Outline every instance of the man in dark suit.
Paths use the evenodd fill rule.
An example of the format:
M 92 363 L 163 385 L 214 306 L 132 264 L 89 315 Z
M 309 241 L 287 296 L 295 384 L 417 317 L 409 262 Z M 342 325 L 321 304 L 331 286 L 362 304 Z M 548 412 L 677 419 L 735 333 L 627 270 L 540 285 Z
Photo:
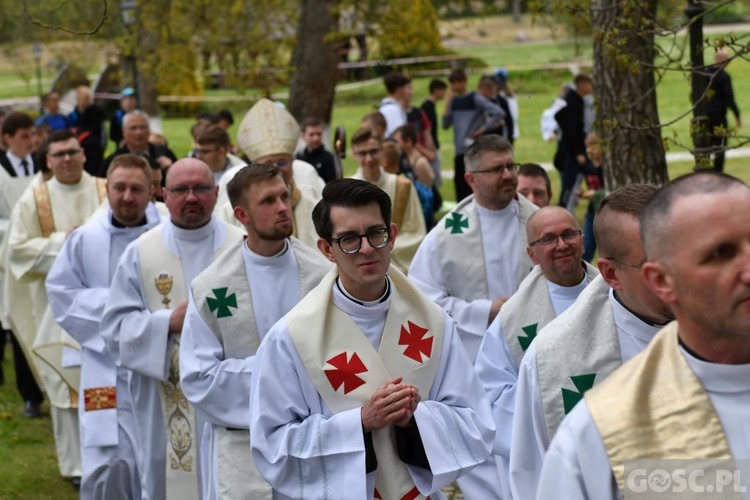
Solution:
M 32 152 L 34 148 L 33 139 L 35 126 L 31 117 L 21 112 L 11 112 L 5 117 L 1 129 L 3 140 L 7 146 L 7 151 L 0 151 L 0 164 L 11 177 L 33 176 L 38 169 Z M 16 378 L 18 390 L 25 402 L 24 414 L 29 418 L 40 417 L 40 405 L 44 398 L 42 393 L 30 369 L 22 349 L 13 335 L 3 328 L 0 328 L 0 361 L 5 348 L 6 340 L 10 335 L 13 352 Z M 4 382 L 4 376 L 0 366 L 0 381 Z
M 11 177 L 31 176 L 38 170 L 33 156 L 35 127 L 32 118 L 24 113 L 14 111 L 7 115 L 3 121 L 1 131 L 7 150 L 0 155 L 0 164 Z

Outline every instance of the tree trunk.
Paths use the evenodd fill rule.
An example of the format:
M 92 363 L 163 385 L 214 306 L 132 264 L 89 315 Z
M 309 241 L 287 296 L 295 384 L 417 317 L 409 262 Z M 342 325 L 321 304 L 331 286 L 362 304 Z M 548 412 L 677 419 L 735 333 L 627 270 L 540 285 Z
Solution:
M 338 4 L 338 0 L 300 0 L 300 13 L 297 31 L 297 39 L 292 58 L 293 73 L 290 84 L 289 110 L 299 122 L 309 117 L 317 117 L 330 124 L 337 80 L 337 42 L 327 43 L 325 37 L 338 29 L 338 20 L 334 13 L 334 7 Z
M 521 23 L 521 6 L 522 0 L 512 0 L 512 18 L 514 23 L 519 24 Z
M 161 62 L 159 54 L 159 46 L 160 42 L 158 29 L 159 23 L 153 20 L 168 18 L 168 10 L 163 7 L 161 2 L 150 2 L 138 1 L 137 47 L 136 52 L 138 75 L 139 107 L 150 115 L 155 116 L 159 115 L 157 84 L 156 75 Z
M 645 0 L 638 2 L 631 0 L 599 0 L 592 4 L 592 23 L 594 43 L 594 65 L 595 99 L 597 111 L 596 128 L 601 138 L 605 184 L 610 191 L 633 182 L 660 184 L 667 182 L 668 177 L 666 161 L 659 123 L 653 66 L 654 58 L 654 36 L 652 27 L 648 20 L 655 17 L 657 0 Z

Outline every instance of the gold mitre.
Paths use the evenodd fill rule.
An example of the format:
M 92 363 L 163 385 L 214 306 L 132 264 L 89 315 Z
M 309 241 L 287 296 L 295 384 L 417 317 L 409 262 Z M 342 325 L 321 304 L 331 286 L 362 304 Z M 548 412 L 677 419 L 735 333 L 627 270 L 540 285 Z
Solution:
M 293 155 L 297 145 L 300 132 L 299 125 L 291 114 L 279 103 L 263 98 L 249 110 L 241 122 L 237 134 L 237 143 L 247 156 L 252 160 L 270 155 L 281 154 Z

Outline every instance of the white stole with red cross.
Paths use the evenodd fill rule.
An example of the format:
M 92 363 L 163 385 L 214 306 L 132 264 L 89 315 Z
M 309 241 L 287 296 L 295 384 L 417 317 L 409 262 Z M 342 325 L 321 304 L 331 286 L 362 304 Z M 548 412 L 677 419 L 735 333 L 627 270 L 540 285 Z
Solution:
M 416 386 L 424 399 L 429 394 L 438 366 L 442 347 L 443 311 L 425 296 L 397 269 L 391 265 L 389 272 L 392 295 L 379 348 L 375 350 L 364 334 L 351 317 L 333 304 L 332 289 L 338 276 L 336 268 L 328 273 L 319 286 L 307 295 L 286 317 L 292 340 L 311 380 L 328 407 L 335 413 L 361 407 L 387 379 L 399 376 L 403 377 L 403 382 Z M 372 433 L 374 447 L 378 462 L 375 479 L 375 497 L 386 499 L 422 499 L 406 466 L 398 457 L 393 426 Z

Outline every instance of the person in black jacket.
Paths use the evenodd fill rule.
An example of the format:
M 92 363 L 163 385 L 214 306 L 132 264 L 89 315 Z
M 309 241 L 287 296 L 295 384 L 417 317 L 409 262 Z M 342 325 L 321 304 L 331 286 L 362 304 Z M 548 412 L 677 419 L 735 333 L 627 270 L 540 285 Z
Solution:
M 714 156 L 714 170 L 723 172 L 724 160 L 724 153 L 726 145 L 726 128 L 728 127 L 727 110 L 731 110 L 737 121 L 738 129 L 742 124 L 739 110 L 735 101 L 730 76 L 726 73 L 725 68 L 728 62 L 728 54 L 722 50 L 715 53 L 715 64 L 709 70 L 709 91 L 707 95 L 707 114 L 709 121 L 709 130 L 712 145 L 718 149 Z
M 584 97 L 593 93 L 593 79 L 587 74 L 578 74 L 574 80 L 575 88 L 567 91 L 564 97 L 566 105 L 556 113 L 555 117 L 562 135 L 559 144 L 559 152 L 562 160 L 560 206 L 567 207 L 569 198 L 575 186 L 577 177 L 582 167 L 586 163 L 584 117 Z

